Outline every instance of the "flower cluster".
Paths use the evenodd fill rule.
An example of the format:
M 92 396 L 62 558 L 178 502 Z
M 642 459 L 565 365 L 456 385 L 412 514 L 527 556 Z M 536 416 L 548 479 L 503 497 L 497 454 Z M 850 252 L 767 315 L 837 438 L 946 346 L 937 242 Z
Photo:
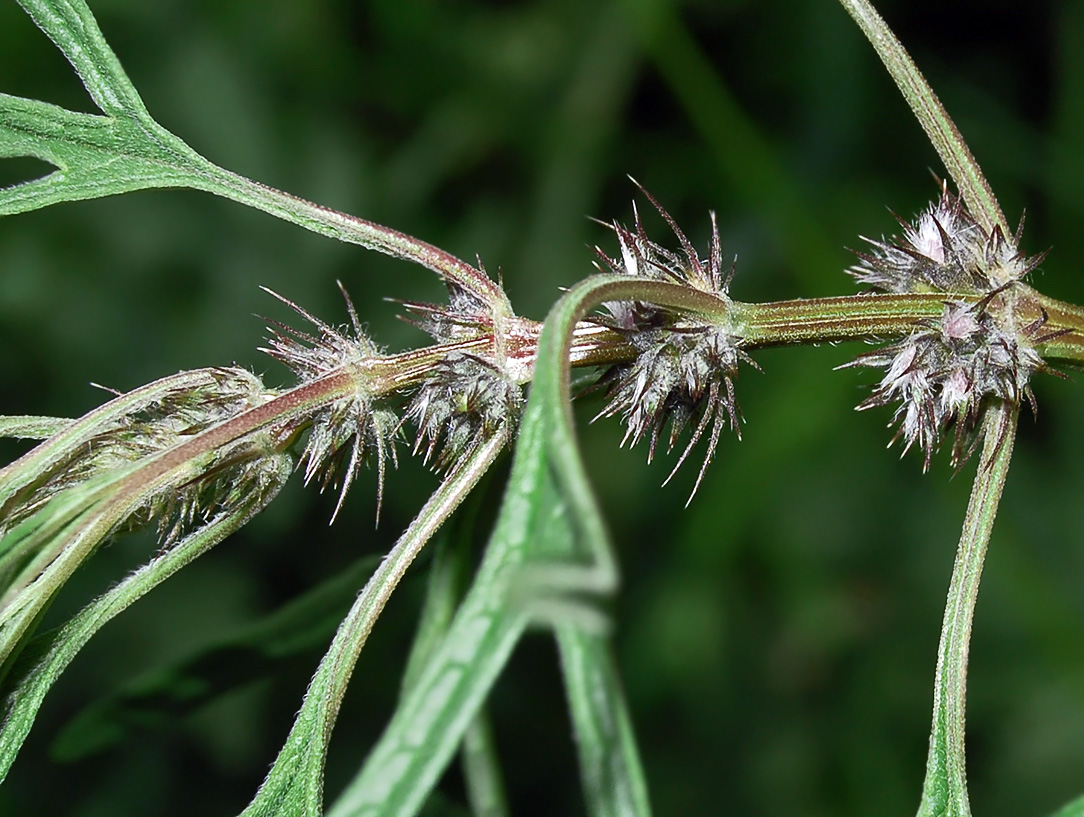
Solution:
M 897 217 L 903 229 L 903 235 L 886 240 L 863 239 L 873 247 L 872 253 L 856 252 L 861 262 L 848 270 L 858 281 L 877 290 L 892 293 L 936 292 L 986 294 L 1021 280 L 1043 260 L 1045 254 L 1028 258 L 1017 249 L 1024 221 L 1013 237 L 1006 236 L 997 225 L 990 231 L 978 223 L 966 209 L 960 199 L 949 192 L 947 184 L 942 183 L 942 196 L 911 224 Z
M 950 428 L 954 429 L 951 456 L 952 465 L 959 467 L 973 452 L 977 441 L 976 431 L 983 407 L 992 398 L 1017 404 L 1025 397 L 1034 408 L 1034 399 L 1028 384 L 1031 375 L 1044 365 L 1028 338 L 1040 341 L 1041 320 L 1015 333 L 1002 327 L 989 310 L 986 299 L 976 303 L 947 302 L 939 319 L 930 322 L 897 343 L 863 355 L 849 364 L 884 368 L 886 373 L 872 395 L 857 407 L 861 410 L 899 402 L 892 421 L 898 425 L 894 440 L 904 439 L 904 453 L 916 444 L 924 453 L 924 470 L 928 469 L 933 455 Z
M 1045 329 L 1046 315 L 1023 326 L 1016 316 L 1017 284 L 1042 261 L 1044 255 L 1028 258 L 1018 250 L 1021 229 L 1010 239 L 997 226 L 986 230 L 966 209 L 942 184 L 942 196 L 912 223 L 902 222 L 903 236 L 881 241 L 866 239 L 875 248 L 872 254 L 859 253 L 860 264 L 849 270 L 860 282 L 890 293 L 945 292 L 946 298 L 941 317 L 922 323 L 912 334 L 889 346 L 863 355 L 850 364 L 884 368 L 886 373 L 872 395 L 857 407 L 861 410 L 899 402 L 893 418 L 898 430 L 892 441 L 903 438 L 905 453 L 914 444 L 924 452 L 924 468 L 928 469 L 933 454 L 952 428 L 951 462 L 958 467 L 974 452 L 979 421 L 988 401 L 1003 400 L 1017 405 L 1025 398 L 1035 407 L 1028 383 L 1033 373 L 1045 367 L 1034 346 L 1056 336 Z
M 424 459 L 427 464 L 432 460 L 437 471 L 446 471 L 509 422 L 514 424 L 521 413 L 524 401 L 521 388 L 490 362 L 480 357 L 462 352 L 453 352 L 445 357 L 431 369 L 413 396 L 405 414 L 419 429 L 414 451 L 425 449 Z M 443 439 L 443 445 L 434 458 L 434 454 Z
M 609 315 L 599 321 L 624 334 L 637 351 L 635 361 L 612 366 L 599 382 L 607 387 L 608 403 L 598 416 L 622 416 L 627 427 L 623 443 L 635 444 L 648 437 L 650 462 L 668 421 L 667 450 L 672 450 L 685 428 L 692 426 L 691 437 L 666 481 L 672 477 L 707 431 L 707 450 L 690 498 L 694 495 L 715 452 L 721 432 L 727 425 L 738 434 L 741 415 L 735 398 L 734 383 L 740 360 L 757 366 L 741 348 L 741 339 L 727 326 L 709 322 L 702 317 L 640 301 L 605 303 Z M 650 195 L 643 191 L 676 235 L 683 252 L 679 255 L 648 239 L 634 204 L 635 227 L 632 231 L 617 223 L 610 225 L 617 236 L 621 254 L 618 260 L 595 248 L 601 263 L 595 265 L 614 273 L 674 283 L 706 292 L 729 304 L 728 290 L 735 264 L 724 265 L 717 226 L 712 213 L 712 237 L 708 258 L 702 260 L 674 220 Z
M 519 342 L 521 320 L 510 314 L 506 303 L 488 303 L 477 295 L 448 282 L 449 301 L 447 305 L 403 301 L 404 307 L 415 317 L 407 318 L 440 344 L 464 347 L 451 351 L 429 370 L 413 395 L 405 415 L 418 429 L 414 452 L 424 451 L 424 462 L 433 464 L 436 471 L 445 472 L 503 427 L 515 429 L 525 403 L 521 383 L 530 379 L 530 369 L 533 364 L 533 348 L 525 358 Z M 485 268 L 479 260 L 478 269 L 485 275 Z
M 128 394 L 116 393 L 116 398 L 79 423 L 84 427 L 53 439 L 64 442 L 55 455 L 33 452 L 52 461 L 32 482 L 13 492 L 3 506 L 4 532 L 38 511 L 54 496 L 111 474 L 124 473 L 139 463 L 157 457 L 238 414 L 263 404 L 272 395 L 254 374 L 238 367 L 217 367 L 184 372 L 163 379 Z M 192 474 L 149 494 L 127 522 L 137 524 L 156 519 L 165 545 L 177 539 L 182 532 L 218 513 L 225 513 L 251 491 L 262 493 L 270 487 L 258 449 L 266 440 L 253 436 L 221 447 Z
M 350 327 L 340 328 L 327 325 L 297 305 L 271 292 L 317 328 L 312 335 L 275 321 L 267 352 L 290 367 L 306 383 L 342 370 L 351 370 L 356 384 L 351 394 L 300 417 L 297 426 L 309 425 L 308 438 L 301 458 L 307 483 L 319 473 L 325 486 L 335 478 L 338 465 L 345 459 L 336 514 L 363 460 L 371 455 L 378 470 L 378 511 L 387 460 L 396 463 L 395 443 L 408 419 L 419 429 L 413 452 L 424 450 L 425 461 L 440 471 L 449 470 L 501 427 L 514 427 L 523 406 L 522 390 L 502 346 L 494 339 L 503 332 L 502 321 L 514 327 L 518 320 L 482 300 L 478 295 L 450 283 L 448 305 L 404 302 L 412 321 L 445 347 L 441 357 L 424 362 L 403 360 L 397 383 L 378 394 L 367 385 L 366 369 L 382 352 L 363 334 L 355 309 L 343 289 L 351 321 Z M 388 405 L 394 393 L 414 388 L 402 420 Z
M 326 324 L 296 304 L 268 290 L 274 296 L 306 318 L 318 330 L 316 335 L 303 332 L 276 321 L 270 321 L 274 327 L 266 352 L 292 369 L 304 383 L 350 366 L 358 370 L 353 393 L 323 406 L 304 419 L 311 425 L 301 459 L 306 485 L 319 473 L 322 489 L 333 482 L 339 473 L 339 498 L 332 516 L 333 521 L 342 506 L 344 499 L 366 456 L 372 455 L 378 474 L 377 505 L 379 515 L 387 462 L 397 463 L 394 445 L 400 422 L 394 412 L 378 404 L 376 397 L 366 388 L 360 370 L 368 360 L 378 356 L 381 350 L 365 335 L 351 300 L 340 283 L 351 321 L 350 327 L 335 328 Z

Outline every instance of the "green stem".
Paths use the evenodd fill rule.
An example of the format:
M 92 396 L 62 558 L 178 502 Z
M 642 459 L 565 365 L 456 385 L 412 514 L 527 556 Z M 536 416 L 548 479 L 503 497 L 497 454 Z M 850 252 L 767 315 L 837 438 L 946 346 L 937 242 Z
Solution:
M 749 348 L 810 343 L 883 339 L 910 333 L 918 322 L 941 316 L 947 295 L 941 293 L 916 294 L 877 294 L 794 300 L 760 304 L 734 304 L 738 325 L 737 330 Z M 951 296 L 955 299 L 978 300 L 976 296 Z
M 981 575 L 988 544 L 1012 454 L 1019 408 L 1003 403 L 989 410 L 985 423 L 983 451 L 976 475 L 959 543 L 946 605 L 936 667 L 933 715 L 926 779 L 918 815 L 922 817 L 969 817 L 970 811 L 966 782 L 965 735 L 965 702 L 969 643 Z
M 323 235 L 417 263 L 435 272 L 448 282 L 473 294 L 496 311 L 500 317 L 510 318 L 514 313 L 502 288 L 482 271 L 446 252 L 426 242 L 385 226 L 322 206 L 236 174 L 203 160 L 190 181 L 192 186 L 260 210 Z
M 839 0 L 856 22 L 875 49 L 945 166 L 971 213 L 988 231 L 998 227 L 1006 237 L 1012 234 L 989 184 L 955 124 L 905 49 L 868 0 Z

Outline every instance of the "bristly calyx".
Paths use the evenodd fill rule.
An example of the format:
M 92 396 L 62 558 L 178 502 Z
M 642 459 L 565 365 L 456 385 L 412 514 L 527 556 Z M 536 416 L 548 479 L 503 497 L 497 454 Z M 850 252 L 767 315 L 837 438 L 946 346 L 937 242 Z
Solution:
M 734 381 L 741 361 L 759 368 L 742 349 L 742 340 L 731 325 L 691 313 L 640 301 L 622 301 L 603 304 L 610 314 L 596 320 L 625 336 L 637 352 L 634 361 L 612 365 L 598 382 L 607 389 L 608 403 L 597 416 L 621 415 L 627 428 L 622 443 L 649 439 L 649 462 L 654 456 L 665 426 L 670 426 L 665 445 L 670 452 L 686 427 L 692 426 L 691 436 L 666 482 L 674 475 L 706 432 L 707 449 L 689 500 L 696 492 L 713 457 L 723 428 L 728 427 L 740 435 L 741 413 L 735 397 Z M 728 306 L 731 302 L 728 289 L 736 266 L 724 264 L 717 225 L 712 213 L 712 235 L 708 258 L 702 259 L 668 212 L 641 186 L 641 190 L 670 227 L 682 248 L 678 255 L 648 238 L 634 203 L 634 230 L 615 222 L 609 226 L 617 236 L 621 256 L 615 259 L 596 247 L 597 267 L 614 273 L 681 285 L 713 296 Z
M 992 400 L 1018 405 L 1026 398 L 1034 412 L 1036 404 L 1028 382 L 1036 371 L 1048 371 L 1036 347 L 1069 331 L 1049 329 L 1045 311 L 1032 320 L 1019 317 L 1019 283 L 1041 263 L 1046 253 L 1028 258 L 1018 248 L 1024 221 L 1014 236 L 1006 236 L 999 227 L 984 229 L 943 182 L 941 197 L 911 223 L 901 220 L 903 235 L 886 240 L 865 239 L 874 249 L 869 253 L 856 253 L 861 261 L 848 271 L 860 282 L 887 293 L 945 293 L 943 312 L 938 318 L 922 321 L 911 334 L 890 345 L 862 355 L 846 366 L 881 367 L 886 372 L 870 397 L 857 406 L 860 410 L 897 403 L 892 422 L 898 427 L 893 440 L 902 439 L 904 453 L 914 445 L 924 452 L 924 470 L 929 468 L 932 456 L 952 429 L 951 462 L 958 468 L 975 451 L 982 414 Z

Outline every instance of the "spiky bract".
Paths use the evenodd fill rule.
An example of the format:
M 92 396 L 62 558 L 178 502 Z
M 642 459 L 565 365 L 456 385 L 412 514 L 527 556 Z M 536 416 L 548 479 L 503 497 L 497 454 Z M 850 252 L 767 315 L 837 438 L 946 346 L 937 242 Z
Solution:
M 857 253 L 860 263 L 847 270 L 860 282 L 878 290 L 891 293 L 935 292 L 985 294 L 1021 280 L 1043 260 L 1044 254 L 1028 258 L 1017 249 L 1024 221 L 1014 236 L 1005 236 L 999 226 L 988 231 L 972 217 L 959 198 L 951 193 L 943 183 L 941 197 L 911 223 L 898 218 L 904 235 L 878 240 L 862 237 L 874 248 L 872 253 Z
M 311 381 L 338 371 L 349 370 L 354 376 L 354 389 L 352 394 L 322 406 L 299 422 L 309 425 L 308 438 L 300 460 L 306 485 L 320 474 L 322 489 L 337 480 L 339 484 L 339 497 L 332 515 L 332 522 L 341 509 L 344 499 L 364 460 L 371 455 L 377 468 L 377 515 L 380 509 L 387 461 L 397 464 L 394 444 L 400 422 L 394 412 L 382 406 L 366 384 L 365 363 L 380 354 L 380 349 L 364 334 L 352 302 L 340 283 L 351 321 L 350 327 L 332 327 L 294 303 L 268 290 L 270 294 L 287 304 L 310 322 L 317 330 L 315 334 L 306 333 L 274 321 L 269 346 L 264 351 L 287 365 L 304 381 Z
M 437 471 L 446 471 L 504 426 L 516 424 L 523 407 L 522 389 L 491 362 L 469 354 L 456 352 L 447 356 L 431 369 L 411 400 L 405 416 L 417 426 L 418 434 L 414 452 L 424 449 L 424 458 L 427 463 L 432 460 Z
M 932 456 L 952 428 L 951 460 L 955 467 L 963 463 L 975 449 L 980 418 L 990 401 L 999 400 L 1018 405 L 1024 397 L 1034 406 L 1034 399 L 1028 384 L 1033 373 L 1045 367 L 1034 346 L 1054 336 L 1044 330 L 1046 315 L 1024 326 L 1015 316 L 1018 285 L 1046 254 L 1028 258 L 1018 248 L 1023 223 L 1015 236 L 1005 236 L 1000 228 L 984 229 L 943 183 L 941 197 L 912 223 L 902 222 L 903 236 L 881 241 L 866 239 L 875 249 L 872 253 L 858 253 L 861 262 L 849 270 L 860 282 L 889 293 L 945 292 L 947 297 L 941 317 L 921 323 L 912 334 L 891 345 L 862 355 L 849 365 L 881 367 L 887 371 L 872 395 L 858 406 L 858 410 L 898 403 L 893 419 L 898 428 L 892 441 L 902 438 L 905 452 L 915 444 L 924 452 L 924 470 L 929 468 Z
M 692 425 L 692 433 L 667 483 L 709 428 L 707 448 L 692 494 L 696 491 L 715 452 L 721 432 L 727 426 L 739 433 L 740 412 L 735 398 L 734 381 L 740 360 L 756 365 L 741 348 L 741 338 L 728 326 L 710 322 L 702 317 L 640 301 L 605 303 L 610 316 L 601 321 L 625 335 L 638 352 L 634 362 L 612 366 L 600 381 L 608 386 L 609 401 L 599 416 L 621 415 L 627 427 L 623 442 L 634 444 L 648 437 L 650 462 L 668 421 L 667 450 L 672 450 L 685 427 Z M 706 292 L 729 304 L 728 290 L 735 264 L 724 265 L 716 221 L 711 214 L 712 236 L 708 257 L 702 260 L 671 216 L 644 191 L 676 236 L 683 252 L 677 255 L 649 239 L 634 205 L 635 225 L 633 231 L 615 222 L 611 227 L 619 239 L 620 258 L 612 258 L 596 247 L 601 264 L 614 273 L 674 283 Z

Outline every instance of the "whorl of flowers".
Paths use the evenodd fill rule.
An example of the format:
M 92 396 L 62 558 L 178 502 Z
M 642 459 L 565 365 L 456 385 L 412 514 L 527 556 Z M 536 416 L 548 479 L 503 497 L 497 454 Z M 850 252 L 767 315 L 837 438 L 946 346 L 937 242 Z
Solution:
M 670 480 L 706 432 L 708 436 L 707 450 L 689 501 L 695 493 L 716 450 L 721 431 L 728 426 L 740 435 L 741 414 L 735 398 L 734 382 L 740 361 L 756 365 L 741 349 L 741 340 L 730 328 L 681 311 L 639 301 L 604 303 L 610 315 L 600 321 L 625 335 L 638 352 L 634 362 L 612 366 L 599 382 L 607 387 L 608 403 L 598 416 L 622 416 L 627 429 L 622 442 L 634 445 L 646 437 L 649 441 L 648 461 L 652 460 L 667 423 L 666 446 L 670 452 L 686 427 L 692 426 L 691 436 L 666 482 Z M 621 256 L 613 259 L 597 247 L 598 267 L 614 273 L 669 282 L 701 290 L 729 303 L 728 287 L 734 273 L 734 264 L 724 265 L 715 216 L 711 214 L 712 236 L 708 258 L 701 259 L 681 229 L 655 199 L 643 191 L 675 234 L 683 252 L 679 255 L 648 239 L 634 204 L 635 227 L 633 231 L 615 222 L 611 226 L 618 239 Z
M 300 460 L 306 485 L 319 474 L 322 489 L 338 478 L 340 486 L 339 498 L 331 520 L 338 514 L 347 493 L 365 458 L 371 455 L 375 462 L 378 476 L 377 511 L 379 515 L 387 461 L 397 464 L 394 442 L 400 421 L 393 411 L 381 406 L 359 376 L 354 393 L 322 407 L 307 419 L 310 424 L 307 441 Z M 309 334 L 275 321 L 266 352 L 286 365 L 303 381 L 310 381 L 344 367 L 360 367 L 369 359 L 379 356 L 381 351 L 364 333 L 351 300 L 340 283 L 351 321 L 348 327 L 329 326 L 298 305 L 270 291 L 266 290 L 308 320 L 316 328 L 316 334 Z
M 452 352 L 433 367 L 415 393 L 407 409 L 406 417 L 416 425 L 418 434 L 414 449 L 415 453 L 423 449 L 425 463 L 432 461 L 437 471 L 446 471 L 505 425 L 517 421 L 524 403 L 521 388 L 489 361 L 468 353 Z
M 986 301 L 975 303 L 947 302 L 940 319 L 932 320 L 911 335 L 894 344 L 863 355 L 850 364 L 882 368 L 887 371 L 872 395 L 858 406 L 859 410 L 898 403 L 893 420 L 898 425 L 894 440 L 903 438 L 905 452 L 914 444 L 924 452 L 924 471 L 950 428 L 954 428 L 951 455 L 953 466 L 960 466 L 973 452 L 977 439 L 975 433 L 983 408 L 991 398 L 1017 404 L 1025 397 L 1034 408 L 1034 399 L 1028 383 L 1030 376 L 1044 364 L 1028 339 L 1041 330 L 1041 322 L 1014 333 L 1001 327 L 988 310 Z
M 861 282 L 888 293 L 944 292 L 947 296 L 941 317 L 921 323 L 912 334 L 889 346 L 860 356 L 851 365 L 885 368 L 885 376 L 859 410 L 897 403 L 892 422 L 898 426 L 893 440 L 902 439 L 905 452 L 915 445 L 924 452 L 924 469 L 928 469 L 933 454 L 952 428 L 951 461 L 957 468 L 972 454 L 977 442 L 976 430 L 985 407 L 995 399 L 1018 405 L 1025 397 L 1034 409 L 1034 398 L 1028 385 L 1031 375 L 1045 366 L 1034 346 L 1056 336 L 1045 329 L 1046 316 L 1022 326 L 1014 314 L 1015 287 L 1044 257 L 1026 258 L 1017 247 L 1021 231 L 1009 238 L 997 227 L 984 229 L 943 184 L 941 197 L 912 223 L 902 222 L 904 235 L 887 240 L 867 240 L 875 250 L 871 253 L 859 253 L 860 263 L 848 271 Z
M 943 182 L 941 197 L 911 224 L 897 217 L 903 229 L 903 236 L 877 240 L 862 237 L 874 250 L 869 253 L 857 252 L 860 263 L 848 270 L 859 282 L 880 291 L 894 293 L 936 292 L 986 294 L 1021 280 L 1043 261 L 1046 253 L 1028 259 L 1018 249 L 1023 220 L 1015 236 L 1006 236 L 999 226 L 988 230 L 978 223 L 966 209 L 959 197 L 953 195 Z
M 107 389 L 128 405 L 126 411 L 101 424 L 81 445 L 56 461 L 44 478 L 15 493 L 4 506 L 1 534 L 40 510 L 49 500 L 63 492 L 165 452 L 213 426 L 266 401 L 271 395 L 256 375 L 238 367 L 214 367 L 187 372 L 158 381 L 157 388 L 147 388 L 127 395 Z M 171 543 L 185 528 L 234 503 L 234 494 L 224 491 L 223 485 L 263 487 L 265 479 L 253 462 L 251 447 L 259 442 L 250 439 L 238 441 L 216 452 L 209 475 L 147 497 L 146 505 L 135 512 L 136 520 L 157 518 L 165 545 Z M 139 391 L 154 395 L 148 399 L 140 399 Z

